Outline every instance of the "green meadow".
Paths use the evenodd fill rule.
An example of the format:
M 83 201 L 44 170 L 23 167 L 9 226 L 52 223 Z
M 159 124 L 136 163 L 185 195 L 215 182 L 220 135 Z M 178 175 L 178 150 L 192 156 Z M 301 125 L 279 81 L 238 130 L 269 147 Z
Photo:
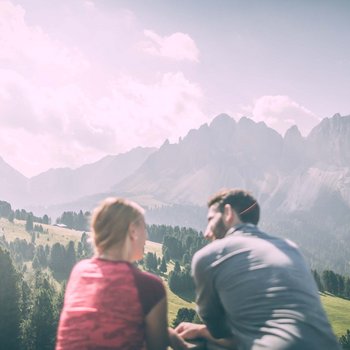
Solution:
M 328 317 L 332 325 L 334 331 L 337 336 L 338 337 L 346 333 L 346 329 L 350 329 L 350 300 L 345 299 L 333 296 L 333 295 L 325 293 L 321 293 L 320 297 Z M 182 307 L 191 308 L 195 309 L 195 302 L 188 302 L 187 300 L 176 295 L 169 290 L 166 280 L 164 280 L 167 288 L 168 296 L 169 324 L 175 318 L 178 309 Z M 147 242 L 146 247 L 146 252 L 150 251 L 157 254 L 157 256 L 161 256 L 161 244 L 152 242 Z M 168 264 L 168 271 L 172 269 L 172 266 Z
M 339 298 L 325 293 L 321 293 L 321 300 L 334 330 L 337 336 L 345 334 L 347 329 L 350 329 L 350 300 Z M 80 240 L 82 233 L 81 231 L 72 230 L 51 225 L 46 225 L 42 224 L 45 232 L 39 234 L 35 241 L 36 245 L 44 244 L 52 245 L 57 242 L 65 245 L 71 240 L 77 242 Z M 16 220 L 12 224 L 6 219 L 0 218 L 0 236 L 4 235 L 7 241 L 12 241 L 18 238 L 30 241 L 31 237 L 25 230 L 25 221 Z M 181 297 L 173 293 L 168 287 L 167 280 L 167 276 L 161 276 L 167 289 L 168 303 L 169 325 L 175 319 L 178 309 L 182 307 L 191 308 L 195 309 L 195 304 L 192 298 L 184 296 Z M 145 253 L 149 252 L 156 253 L 158 257 L 162 257 L 162 245 L 158 243 L 146 241 Z M 174 264 L 171 261 L 168 265 L 168 274 L 173 268 Z
M 327 294 L 321 294 L 321 300 L 332 326 L 335 333 L 338 337 L 341 335 L 345 334 L 347 329 L 350 329 L 350 300 L 345 299 L 337 297 Z

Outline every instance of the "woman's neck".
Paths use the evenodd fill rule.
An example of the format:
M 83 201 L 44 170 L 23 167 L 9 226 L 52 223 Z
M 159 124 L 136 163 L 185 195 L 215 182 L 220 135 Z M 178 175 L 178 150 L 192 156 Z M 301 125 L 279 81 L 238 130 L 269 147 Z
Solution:
M 106 260 L 115 261 L 125 261 L 132 262 L 131 256 L 125 244 L 121 246 L 119 245 L 110 247 L 102 252 L 98 253 L 97 256 L 102 259 Z

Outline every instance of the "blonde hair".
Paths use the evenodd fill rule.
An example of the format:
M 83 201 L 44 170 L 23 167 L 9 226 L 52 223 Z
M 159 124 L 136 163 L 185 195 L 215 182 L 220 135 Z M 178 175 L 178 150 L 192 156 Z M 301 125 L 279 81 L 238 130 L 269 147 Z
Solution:
M 99 254 L 115 244 L 122 244 L 125 240 L 131 223 L 136 222 L 144 217 L 144 209 L 134 202 L 123 198 L 107 198 L 93 212 L 91 224 L 95 248 Z

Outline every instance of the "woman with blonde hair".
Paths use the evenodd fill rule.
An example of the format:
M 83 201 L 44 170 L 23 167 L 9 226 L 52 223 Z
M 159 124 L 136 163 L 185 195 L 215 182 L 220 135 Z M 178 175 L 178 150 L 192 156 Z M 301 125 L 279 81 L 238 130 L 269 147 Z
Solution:
M 113 349 L 128 350 L 149 349 L 165 350 L 169 342 L 167 322 L 167 307 L 165 290 L 163 284 L 159 278 L 151 274 L 139 270 L 132 263 L 143 258 L 144 248 L 147 235 L 143 209 L 137 203 L 121 198 L 108 198 L 94 211 L 92 219 L 92 231 L 96 254 L 93 258 L 81 261 L 73 269 L 67 285 L 63 309 L 60 318 L 57 337 L 56 350 Z

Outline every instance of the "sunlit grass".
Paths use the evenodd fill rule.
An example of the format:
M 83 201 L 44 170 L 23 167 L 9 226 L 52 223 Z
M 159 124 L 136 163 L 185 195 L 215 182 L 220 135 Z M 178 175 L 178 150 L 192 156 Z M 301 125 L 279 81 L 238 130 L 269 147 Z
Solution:
M 163 258 L 162 257 L 162 244 L 150 241 L 146 241 L 145 250 L 145 255 L 148 252 L 156 253 L 157 257 Z
M 321 294 L 321 300 L 331 323 L 334 331 L 337 336 L 345 334 L 347 329 L 350 329 L 350 300 L 343 299 L 326 294 Z M 36 245 L 43 245 L 47 244 L 51 246 L 57 242 L 65 245 L 71 240 L 78 242 L 82 236 L 82 231 L 78 231 L 51 225 L 46 225 L 42 224 L 43 228 L 48 233 L 40 233 L 38 238 L 36 238 Z M 32 237 L 25 229 L 25 221 L 18 220 L 14 220 L 14 223 L 10 223 L 7 219 L 0 218 L 0 236 L 5 235 L 7 241 L 11 242 L 17 238 L 22 239 L 26 239 L 29 243 Z M 175 318 L 178 310 L 183 307 L 195 309 L 195 303 L 187 301 L 188 298 L 184 299 L 170 291 L 167 281 L 167 276 L 162 276 L 163 280 L 166 287 L 168 300 L 168 317 L 170 326 Z M 156 253 L 158 257 L 162 258 L 162 245 L 158 243 L 147 241 L 145 247 L 145 253 L 150 252 Z M 167 263 L 168 273 L 174 268 L 174 262 Z M 27 262 L 28 270 L 30 270 L 30 264 Z
M 51 225 L 39 224 L 43 227 L 44 233 L 36 233 L 36 237 L 35 242 L 36 245 L 43 245 L 47 244 L 51 247 L 54 243 L 58 242 L 66 246 L 70 240 L 76 242 L 80 240 L 83 231 L 79 231 L 55 226 Z M 29 243 L 31 240 L 31 234 L 25 230 L 25 221 L 15 219 L 13 223 L 11 223 L 6 219 L 0 217 L 0 236 L 5 235 L 6 240 L 9 242 L 13 241 L 17 238 L 22 239 L 26 239 Z M 39 225 L 38 223 L 34 223 L 34 225 Z
M 348 300 L 326 294 L 321 294 L 321 300 L 332 326 L 335 333 L 338 337 L 341 335 L 345 334 L 347 329 L 350 329 L 350 300 Z

